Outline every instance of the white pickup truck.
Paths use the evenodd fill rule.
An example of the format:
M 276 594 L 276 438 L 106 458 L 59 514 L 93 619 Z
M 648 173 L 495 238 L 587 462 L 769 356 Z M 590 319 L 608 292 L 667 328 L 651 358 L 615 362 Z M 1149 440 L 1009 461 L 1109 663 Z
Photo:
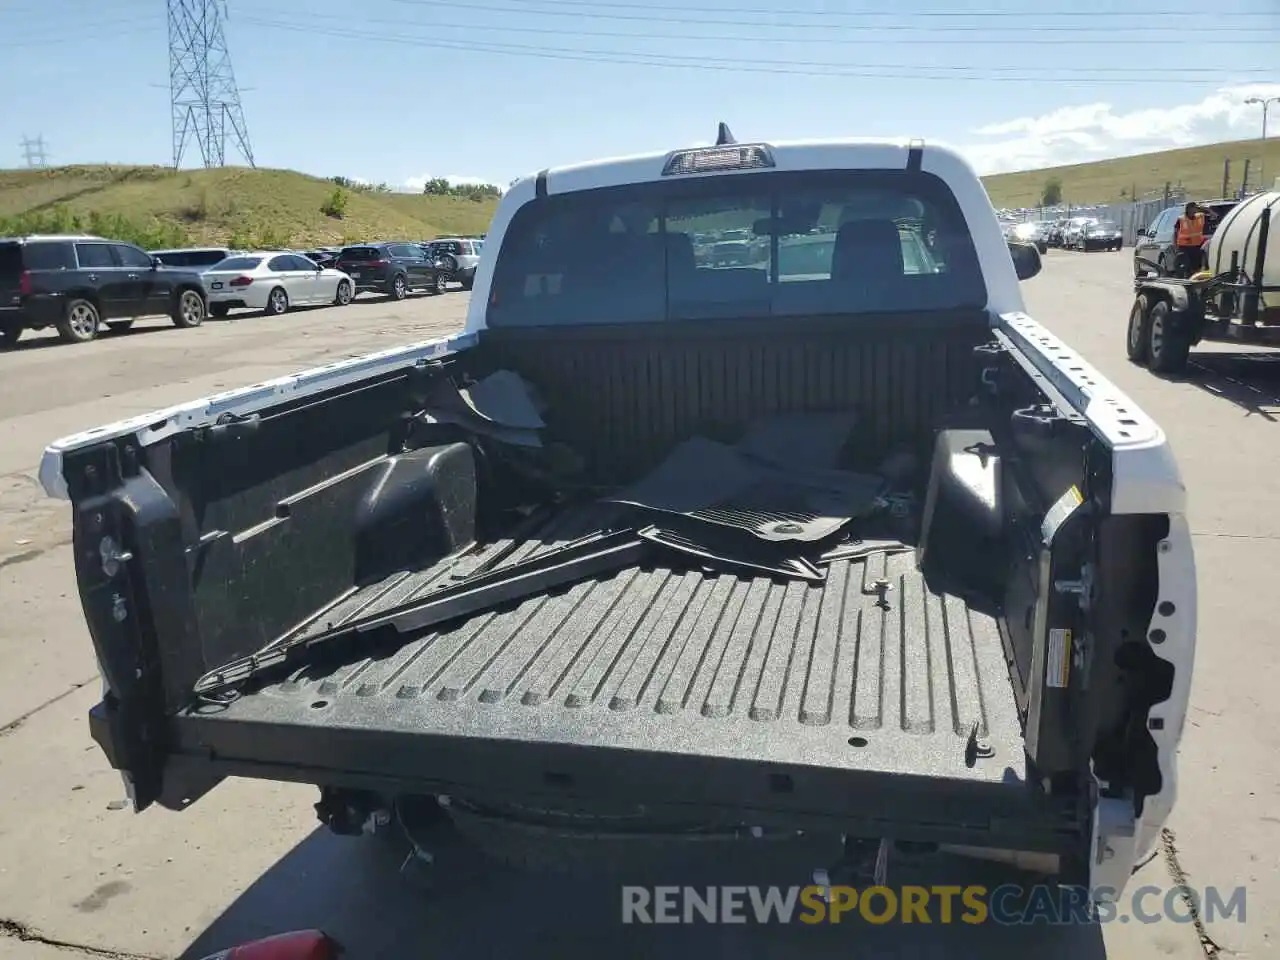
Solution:
M 496 210 L 462 334 L 350 360 L 91 430 L 50 445 L 40 472 L 48 492 L 71 500 L 78 586 L 105 682 L 90 732 L 129 785 L 135 805 L 185 809 L 228 775 L 317 784 L 321 819 L 340 832 L 443 818 L 495 854 L 543 865 L 723 844 L 779 851 L 803 842 L 832 867 L 899 844 L 1041 858 L 1063 881 L 1118 892 L 1155 843 L 1175 800 L 1176 754 L 1190 691 L 1196 620 L 1194 562 L 1180 478 L 1163 432 L 1102 375 L 1025 312 L 1018 281 L 1040 270 L 1035 249 L 1007 244 L 980 180 L 954 151 L 917 142 L 738 143 L 724 135 L 716 145 L 549 170 L 514 183 Z M 720 265 L 704 247 L 729 230 L 749 231 L 762 250 L 749 264 Z

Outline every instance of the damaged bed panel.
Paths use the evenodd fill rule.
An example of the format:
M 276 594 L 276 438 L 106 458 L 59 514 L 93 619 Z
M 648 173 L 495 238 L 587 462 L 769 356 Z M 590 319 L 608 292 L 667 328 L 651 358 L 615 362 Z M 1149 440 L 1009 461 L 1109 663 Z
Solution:
M 362 734 L 475 738 L 493 747 L 541 739 L 563 744 L 932 777 L 1023 790 L 1023 743 L 994 621 L 969 609 L 958 599 L 929 594 L 910 553 L 883 553 L 830 563 L 825 585 L 695 571 L 629 569 L 601 581 L 584 582 L 414 639 L 388 654 L 335 668 L 311 668 L 216 710 L 196 709 L 178 724 L 186 743 L 233 761 L 247 731 L 272 729 L 244 760 L 320 765 L 353 772 L 368 767 L 359 754 L 341 756 L 332 738 L 341 730 L 360 743 Z M 349 597 L 322 618 L 326 624 L 384 609 L 484 561 L 480 554 L 424 574 L 399 574 Z M 589 511 L 523 542 L 497 566 L 514 563 L 600 525 Z M 467 782 L 466 769 L 434 769 L 421 774 L 449 782 Z M 992 747 L 993 755 L 973 762 L 974 736 Z M 444 756 L 456 753 L 437 739 Z

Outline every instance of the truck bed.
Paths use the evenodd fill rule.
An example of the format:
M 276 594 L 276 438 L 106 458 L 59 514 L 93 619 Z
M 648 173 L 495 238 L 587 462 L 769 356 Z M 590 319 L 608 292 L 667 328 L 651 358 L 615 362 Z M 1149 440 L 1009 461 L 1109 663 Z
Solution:
M 930 594 L 909 551 L 834 562 L 822 585 L 695 571 L 634 568 L 414 638 L 389 654 L 319 671 L 311 667 L 224 706 L 195 708 L 177 724 L 185 749 L 220 758 L 359 774 L 397 770 L 436 782 L 476 786 L 475 771 L 499 775 L 511 789 L 625 781 L 630 792 L 643 794 L 654 770 L 669 778 L 684 756 L 691 776 L 678 786 L 685 799 L 708 800 L 707 768 L 751 762 L 747 791 L 763 782 L 768 803 L 795 803 L 805 787 L 849 793 L 858 773 L 901 781 L 932 778 L 931 791 L 970 788 L 1021 808 L 1027 801 L 1023 741 L 996 622 L 955 597 Z M 609 525 L 612 508 L 599 506 L 563 515 L 516 545 L 509 541 L 425 570 L 401 572 L 347 596 L 306 629 L 319 630 L 401 603 L 483 562 L 489 551 L 513 547 L 504 565 Z M 992 756 L 966 762 L 966 746 L 975 723 Z M 877 804 L 894 804 L 898 792 L 877 784 Z M 983 801 L 987 818 L 1009 814 L 987 796 Z M 873 584 L 880 577 L 892 584 L 882 607 Z M 601 766 L 602 750 L 633 763 Z M 499 764 L 476 762 L 491 751 Z

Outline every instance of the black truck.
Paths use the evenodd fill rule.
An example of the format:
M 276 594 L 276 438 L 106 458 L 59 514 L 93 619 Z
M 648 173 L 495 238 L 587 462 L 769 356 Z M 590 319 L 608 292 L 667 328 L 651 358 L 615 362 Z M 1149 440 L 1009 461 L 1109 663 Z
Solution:
M 76 577 L 107 690 L 90 717 L 91 734 L 126 780 L 137 808 L 186 809 L 226 776 L 315 783 L 320 818 L 340 833 L 445 820 L 496 856 L 542 866 L 719 846 L 818 849 L 822 868 L 860 863 L 897 845 L 1040 855 L 1063 880 L 1119 890 L 1169 814 L 1194 647 L 1195 576 L 1179 478 L 1162 433 L 1123 395 L 1022 310 L 1018 281 L 1040 268 L 1035 248 L 1007 244 L 977 176 L 954 152 L 918 144 L 736 144 L 724 134 L 717 146 L 545 172 L 516 183 L 497 208 L 463 334 L 338 364 L 66 438 L 49 447 L 41 473 L 48 490 L 72 501 Z M 725 229 L 746 229 L 763 244 L 758 265 L 713 267 L 695 246 Z M 829 261 L 788 269 L 778 249 L 825 234 Z

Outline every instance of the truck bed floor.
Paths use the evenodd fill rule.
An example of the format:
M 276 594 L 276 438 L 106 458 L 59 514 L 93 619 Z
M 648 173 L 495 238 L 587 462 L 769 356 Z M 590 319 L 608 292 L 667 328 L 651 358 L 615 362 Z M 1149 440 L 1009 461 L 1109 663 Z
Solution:
M 909 552 L 833 563 L 823 585 L 723 574 L 634 568 L 414 638 L 391 653 L 319 672 L 313 667 L 214 710 L 194 709 L 182 735 L 189 748 L 269 763 L 328 762 L 348 770 L 386 770 L 386 757 L 368 761 L 368 750 L 390 751 L 389 740 L 363 734 L 400 734 L 420 748 L 430 776 L 465 780 L 467 760 L 445 744 L 461 737 L 472 751 L 531 743 L 642 752 L 646 756 L 673 756 L 931 778 L 984 788 L 1025 788 L 1024 746 L 996 623 L 957 598 L 929 593 Z M 327 612 L 312 630 L 385 609 L 483 561 L 487 551 L 449 566 L 398 574 L 353 594 Z M 503 562 L 513 562 L 602 526 L 597 510 L 570 514 L 519 545 Z M 323 733 L 316 761 L 306 761 L 281 729 L 304 736 L 306 727 Z M 966 763 L 966 745 L 974 726 L 995 753 Z M 881 577 L 891 584 L 883 603 L 873 585 Z

